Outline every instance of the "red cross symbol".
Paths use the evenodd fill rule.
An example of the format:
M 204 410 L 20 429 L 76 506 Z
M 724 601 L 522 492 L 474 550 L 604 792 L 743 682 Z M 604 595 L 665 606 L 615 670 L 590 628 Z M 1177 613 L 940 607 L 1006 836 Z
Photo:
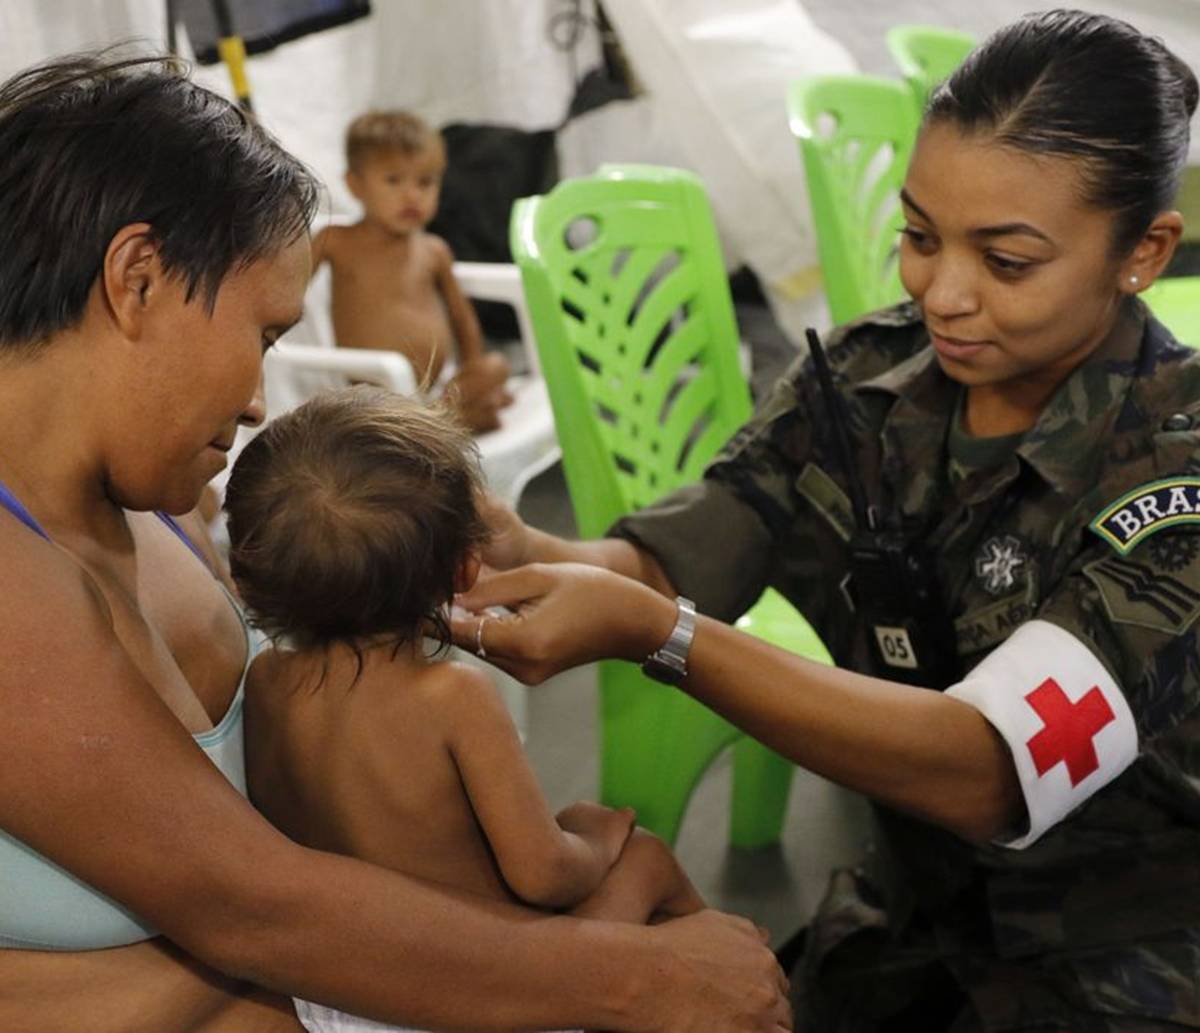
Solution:
M 1078 702 L 1072 703 L 1054 678 L 1049 678 L 1025 697 L 1044 723 L 1043 728 L 1026 743 L 1040 777 L 1060 762 L 1065 762 L 1073 786 L 1077 785 L 1100 766 L 1093 745 L 1094 735 L 1116 718 L 1099 687 L 1094 685 Z

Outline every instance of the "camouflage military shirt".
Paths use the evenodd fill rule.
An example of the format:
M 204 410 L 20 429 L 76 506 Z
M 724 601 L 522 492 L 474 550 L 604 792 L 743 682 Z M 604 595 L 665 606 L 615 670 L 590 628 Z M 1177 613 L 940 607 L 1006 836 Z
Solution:
M 828 357 L 849 421 L 854 461 L 889 526 L 932 551 L 963 671 L 973 673 L 1052 661 L 1060 639 L 1094 664 L 1086 677 L 1111 684 L 1129 729 L 1127 758 L 1104 788 L 1083 794 L 1022 849 L 968 845 L 935 828 L 881 809 L 880 863 L 856 876 L 881 890 L 880 907 L 831 902 L 818 918 L 812 939 L 839 939 L 831 914 L 890 925 L 896 946 L 935 954 L 965 987 L 986 1029 L 1108 1029 L 1104 1022 L 1159 1020 L 1200 1027 L 1200 446 L 1200 355 L 1181 347 L 1136 299 L 1124 307 L 1112 332 L 1058 390 L 1033 427 L 1003 455 L 979 466 L 955 457 L 948 445 L 962 389 L 941 372 L 916 308 L 903 304 L 842 328 L 829 338 Z M 777 588 L 808 617 L 840 665 L 873 673 L 867 634 L 845 584 L 853 520 L 850 495 L 810 360 L 803 360 L 784 378 L 754 420 L 736 435 L 697 485 L 687 486 L 613 528 L 655 555 L 677 588 L 710 614 L 729 620 L 748 608 L 767 585 Z M 1025 765 L 1055 767 L 1068 791 L 1086 783 L 1092 742 L 1055 739 L 1055 712 L 1096 702 L 1095 692 L 1069 700 L 1049 677 L 1027 699 L 1046 730 L 1008 744 Z M 1019 628 L 1031 648 L 999 650 Z

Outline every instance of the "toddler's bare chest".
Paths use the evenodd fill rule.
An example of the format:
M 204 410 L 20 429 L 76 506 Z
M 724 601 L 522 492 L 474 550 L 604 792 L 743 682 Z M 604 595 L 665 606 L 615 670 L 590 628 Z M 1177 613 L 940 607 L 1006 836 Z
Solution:
M 372 296 L 376 301 L 397 300 L 416 307 L 441 308 L 441 298 L 436 267 L 429 257 L 419 253 L 397 253 L 385 250 L 363 252 L 352 259 L 335 262 L 334 269 L 335 290 L 339 283 L 354 292 Z

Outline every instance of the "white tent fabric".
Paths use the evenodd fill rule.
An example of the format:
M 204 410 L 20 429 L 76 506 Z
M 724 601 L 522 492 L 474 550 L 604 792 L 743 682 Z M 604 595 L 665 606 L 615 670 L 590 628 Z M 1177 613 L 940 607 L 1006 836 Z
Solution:
M 797 147 L 788 130 L 785 97 L 788 83 L 806 75 L 853 72 L 857 65 L 844 46 L 818 28 L 796 0 L 605 0 L 605 6 L 653 108 L 653 122 L 668 129 L 681 163 L 697 172 L 707 184 L 729 265 L 749 264 L 765 287 L 777 318 L 795 343 L 803 340 L 803 327 L 814 322 L 814 292 L 818 285 L 815 251 Z
M 292 42 L 249 60 L 248 72 L 256 110 L 279 139 L 319 174 L 329 189 L 333 213 L 350 213 L 357 209 L 344 184 L 343 136 L 348 121 L 372 107 L 400 107 L 414 111 L 436 127 L 458 121 L 503 124 L 529 130 L 555 128 L 563 121 L 574 90 L 569 56 L 548 43 L 546 25 L 559 6 L 556 0 L 441 0 L 434 3 L 406 3 L 376 3 L 370 17 Z M 196 79 L 216 91 L 231 94 L 227 74 L 220 65 L 197 68 Z M 588 34 L 578 59 L 585 68 L 596 61 L 598 50 L 594 34 Z
M 694 168 L 707 181 L 730 265 L 747 261 L 767 287 L 777 316 L 795 341 L 804 323 L 814 320 L 817 279 L 799 161 L 783 112 L 783 86 L 794 76 L 857 68 L 887 74 L 893 71 L 882 42 L 886 27 L 908 21 L 960 27 L 981 36 L 1028 10 L 1056 6 L 1057 0 L 892 0 L 685 0 L 605 0 L 644 94 L 632 102 L 608 105 L 569 125 L 559 140 L 564 174 L 588 173 L 603 161 L 648 161 Z M 369 18 L 283 45 L 248 64 L 256 108 L 267 125 L 324 179 L 335 214 L 355 210 L 342 181 L 342 133 L 350 117 L 372 106 L 408 106 L 438 126 L 450 121 L 497 122 L 536 130 L 560 125 L 573 92 L 572 58 L 549 42 L 548 22 L 565 8 L 558 0 L 379 0 Z M 6 77 L 32 61 L 66 51 L 138 36 L 158 46 L 166 35 L 163 0 L 9 0 L 0 7 L 0 76 Z M 1194 67 L 1200 69 L 1200 0 L 1077 0 L 1083 7 L 1125 18 L 1160 36 Z M 594 32 L 586 32 L 574 66 L 583 70 L 595 64 L 599 45 Z M 197 79 L 228 95 L 226 71 L 215 66 L 197 70 Z M 1194 127 L 1193 156 L 1200 162 L 1200 119 Z
M 52 56 L 134 38 L 144 39 L 161 48 L 166 44 L 166 14 L 164 0 L 98 0 L 94 3 L 75 0 L 11 0 L 0 6 L 0 80 L 4 80 L 29 65 Z

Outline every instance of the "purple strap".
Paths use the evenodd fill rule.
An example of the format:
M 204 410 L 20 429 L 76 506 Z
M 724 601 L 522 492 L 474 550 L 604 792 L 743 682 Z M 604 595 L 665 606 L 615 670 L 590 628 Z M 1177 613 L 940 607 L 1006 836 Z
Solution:
M 48 541 L 50 541 L 49 537 L 25 507 L 11 492 L 4 484 L 0 482 L 0 506 L 8 510 L 24 524 L 36 533 Z
M 156 515 L 173 531 L 188 548 L 208 569 L 208 561 L 195 544 L 173 517 L 163 511 L 156 511 Z
M 51 540 L 42 527 L 20 501 L 4 484 L 0 482 L 0 507 L 8 510 L 29 528 L 47 541 Z M 155 514 L 173 531 L 188 548 L 205 566 L 209 566 L 208 561 L 180 526 L 169 514 L 160 511 Z

